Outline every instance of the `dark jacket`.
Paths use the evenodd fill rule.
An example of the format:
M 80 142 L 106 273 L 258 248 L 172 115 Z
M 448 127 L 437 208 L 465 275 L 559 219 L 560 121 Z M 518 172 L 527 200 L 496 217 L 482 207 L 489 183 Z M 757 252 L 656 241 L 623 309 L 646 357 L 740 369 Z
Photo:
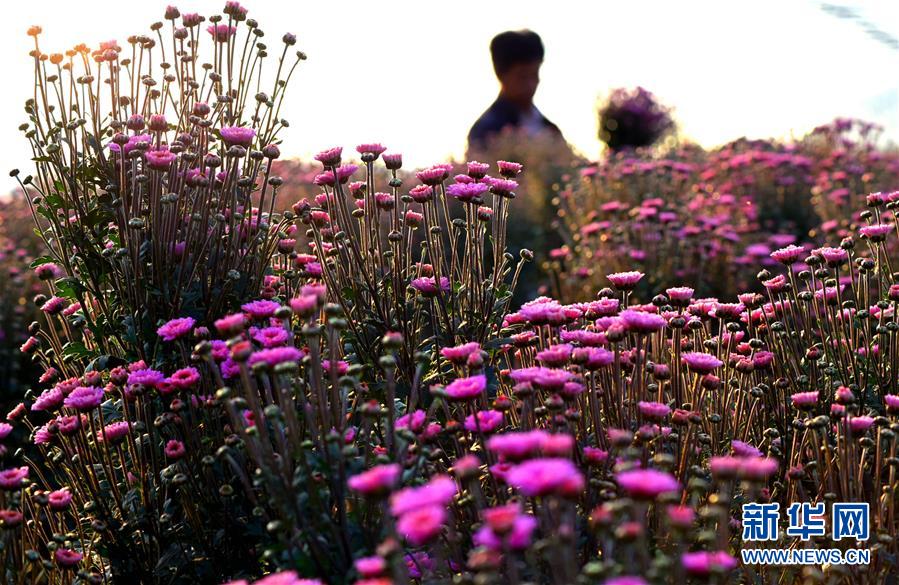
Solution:
M 498 97 L 494 103 L 479 117 L 470 130 L 468 137 L 469 147 L 482 148 L 486 146 L 490 138 L 505 128 L 510 127 L 518 128 L 521 121 L 521 110 L 512 103 L 502 97 Z M 561 132 L 556 125 L 540 114 L 541 120 L 545 128 L 551 132 L 561 137 Z

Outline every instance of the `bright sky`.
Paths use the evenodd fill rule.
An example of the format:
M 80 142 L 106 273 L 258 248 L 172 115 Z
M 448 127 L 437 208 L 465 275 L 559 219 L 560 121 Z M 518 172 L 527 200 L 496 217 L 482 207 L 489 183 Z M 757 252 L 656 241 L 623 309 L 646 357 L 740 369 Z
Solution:
M 812 0 L 761 0 L 746 2 L 644 0 L 624 2 L 585 2 L 581 0 L 453 0 L 446 2 L 414 0 L 316 1 L 246 0 L 250 17 L 257 19 L 273 46 L 287 30 L 298 35 L 298 47 L 310 55 L 293 83 L 284 112 L 291 125 L 281 152 L 302 157 L 333 144 L 351 147 L 364 141 L 381 141 L 413 165 L 426 165 L 463 152 L 468 127 L 494 98 L 498 89 L 487 50 L 491 36 L 506 29 L 531 28 L 541 35 L 547 50 L 536 104 L 580 151 L 593 158 L 599 153 L 595 113 L 597 97 L 618 86 L 643 85 L 673 107 L 684 135 L 708 147 L 741 136 L 760 137 L 798 134 L 838 116 L 858 117 L 884 124 L 889 138 L 899 142 L 899 50 L 874 39 L 864 28 L 871 25 L 899 39 L 899 2 L 831 0 L 833 4 L 852 7 L 855 18 L 837 18 Z M 34 1 L 5 4 L 0 42 L 5 56 L 5 88 L 0 94 L 0 156 L 8 168 L 29 166 L 17 126 L 25 120 L 22 105 L 30 93 L 31 67 L 27 26 L 40 23 L 44 30 L 42 49 L 63 50 L 80 41 L 95 47 L 99 41 L 147 32 L 150 23 L 161 20 L 166 2 L 106 0 Z M 220 12 L 225 0 L 172 1 L 184 12 Z

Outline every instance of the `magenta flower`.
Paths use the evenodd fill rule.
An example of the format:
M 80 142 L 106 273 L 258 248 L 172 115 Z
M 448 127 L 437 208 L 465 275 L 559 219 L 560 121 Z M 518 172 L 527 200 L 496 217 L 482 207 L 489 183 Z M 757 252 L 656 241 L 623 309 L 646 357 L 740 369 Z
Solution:
M 11 468 L 0 471 L 0 489 L 9 491 L 19 489 L 23 487 L 29 475 L 29 468 L 26 466 L 22 466 L 17 468 Z
M 81 411 L 86 411 L 91 410 L 97 407 L 102 403 L 104 392 L 102 388 L 89 386 L 83 386 L 75 389 L 64 399 L 64 406 Z
M 794 406 L 802 410 L 812 409 L 818 403 L 819 395 L 819 391 L 811 391 L 807 392 L 795 393 L 791 395 L 791 401 Z
M 791 244 L 783 248 L 776 250 L 770 254 L 770 257 L 784 265 L 791 265 L 801 260 L 806 253 L 806 249 L 804 247 Z
M 196 368 L 192 367 L 187 367 L 175 371 L 168 379 L 175 388 L 182 390 L 193 388 L 199 384 L 200 380 L 200 375 Z
M 666 405 L 658 402 L 652 402 L 640 401 L 638 404 L 638 408 L 642 416 L 646 418 L 658 421 L 665 419 L 671 412 L 671 408 Z
M 723 362 L 712 355 L 700 352 L 687 352 L 682 355 L 682 358 L 690 370 L 702 375 L 708 374 L 723 365 Z
M 289 339 L 289 335 L 286 329 L 280 326 L 271 326 L 266 328 L 251 330 L 253 339 L 260 343 L 265 348 L 269 348 L 281 346 L 287 343 Z
M 458 365 L 465 364 L 469 357 L 471 355 L 480 351 L 482 346 L 477 342 L 470 342 L 458 346 L 447 348 L 442 348 L 439 353 L 446 359 L 452 363 Z
M 172 439 L 167 442 L 164 448 L 165 455 L 168 459 L 175 460 L 181 459 L 186 453 L 186 449 L 183 443 L 178 440 Z
M 637 469 L 618 473 L 615 478 L 620 487 L 632 498 L 643 500 L 652 500 L 657 498 L 662 494 L 677 491 L 680 487 L 678 481 L 669 473 L 651 469 Z
M 405 488 L 393 494 L 390 499 L 391 513 L 395 516 L 400 516 L 417 509 L 430 506 L 446 506 L 455 496 L 457 489 L 455 481 L 447 476 L 441 475 L 433 478 L 426 484 L 420 487 Z
M 553 495 L 574 497 L 584 490 L 584 477 L 571 460 L 559 458 L 543 458 L 530 460 L 513 467 L 506 476 L 506 482 L 517 489 L 524 495 L 530 497 Z
M 432 297 L 437 295 L 438 289 L 436 281 L 434 277 L 429 277 L 425 276 L 414 279 L 411 282 L 411 286 L 418 291 L 425 297 Z M 440 290 L 445 292 L 449 290 L 449 281 L 447 277 L 440 277 Z
M 848 261 L 848 252 L 840 248 L 828 247 L 824 247 L 813 250 L 813 253 L 821 258 L 830 266 L 834 267 L 839 266 Z
M 455 400 L 462 401 L 476 398 L 482 394 L 486 388 L 487 382 L 485 375 L 480 374 L 469 377 L 457 379 L 444 388 L 444 392 L 450 400 Z
M 340 164 L 342 152 L 342 147 L 334 147 L 318 152 L 313 158 L 317 161 L 323 164 L 324 167 L 332 167 Z
M 81 562 L 83 555 L 73 550 L 65 548 L 58 548 L 54 554 L 54 558 L 61 567 L 69 568 L 77 566 Z
M 145 155 L 147 161 L 147 165 L 150 169 L 160 171 L 165 171 L 169 169 L 171 164 L 177 159 L 177 155 L 166 149 L 160 149 L 156 150 L 151 150 L 146 152 Z
M 397 483 L 403 469 L 397 464 L 386 464 L 376 466 L 350 478 L 347 483 L 350 489 L 366 496 L 382 496 L 390 492 Z
M 246 303 L 241 306 L 242 310 L 249 314 L 253 318 L 258 320 L 267 319 L 273 316 L 276 311 L 281 307 L 280 303 L 274 301 L 262 299 Z
M 573 349 L 572 360 L 576 363 L 581 365 L 588 370 L 595 370 L 612 364 L 614 360 L 614 353 L 606 349 L 595 347 L 585 347 Z
M 221 136 L 226 145 L 230 147 L 236 145 L 248 148 L 252 145 L 253 140 L 255 136 L 255 129 L 248 127 L 242 127 L 235 126 L 231 127 L 223 127 L 220 131 Z
M 868 238 L 875 242 L 882 241 L 892 232 L 897 228 L 891 224 L 873 224 L 871 225 L 864 226 L 859 229 L 859 234 L 864 237 Z
M 734 454 L 740 457 L 760 457 L 764 454 L 759 449 L 745 442 L 737 440 L 731 440 L 731 447 Z
M 665 318 L 657 314 L 630 309 L 621 312 L 619 316 L 626 330 L 632 332 L 639 334 L 649 334 L 663 329 L 667 324 Z
M 154 387 L 165 379 L 164 373 L 148 368 L 133 370 L 128 376 L 127 381 L 128 385 L 133 385 L 137 384 L 148 387 Z
M 61 489 L 48 493 L 48 504 L 51 509 L 55 511 L 63 511 L 68 508 L 72 500 L 72 493 L 67 489 Z
M 481 432 L 485 434 L 491 434 L 497 430 L 503 423 L 504 417 L 502 412 L 494 410 L 484 410 L 476 412 L 476 415 L 469 415 L 464 422 L 464 426 L 468 431 L 475 432 Z M 475 418 L 477 415 L 477 421 Z
M 409 511 L 400 516 L 397 522 L 397 531 L 407 541 L 414 546 L 421 546 L 429 542 L 439 535 L 447 518 L 445 507 L 434 505 L 429 505 Z
M 848 419 L 846 423 L 851 433 L 856 436 L 861 435 L 868 431 L 874 424 L 874 419 L 869 416 L 855 416 Z
M 130 423 L 126 421 L 119 421 L 105 425 L 101 430 L 97 431 L 97 435 L 96 438 L 98 442 L 108 442 L 113 444 L 123 439 L 130 431 Z
M 487 442 L 487 448 L 491 451 L 507 459 L 515 461 L 519 461 L 534 454 L 540 450 L 545 442 L 548 435 L 547 431 L 539 430 L 534 431 L 505 433 L 491 437 Z
M 513 178 L 518 175 L 522 171 L 523 167 L 521 164 L 515 162 L 503 161 L 498 161 L 497 165 L 501 175 L 507 178 Z
M 615 288 L 625 291 L 634 289 L 638 283 L 645 275 L 638 271 L 629 271 L 625 272 L 615 273 L 607 275 L 608 280 L 610 281 Z
M 173 319 L 158 328 L 156 333 L 166 341 L 170 342 L 189 334 L 192 330 L 196 321 L 191 317 Z
M 287 362 L 299 363 L 301 359 L 305 356 L 304 352 L 294 347 L 291 346 L 287 347 L 277 347 L 259 350 L 253 353 L 248 360 L 251 366 L 257 363 L 264 363 L 271 367 Z
M 217 43 L 225 43 L 229 41 L 232 36 L 236 33 L 236 27 L 225 24 L 217 24 L 207 27 L 207 31 Z
M 780 464 L 776 459 L 765 457 L 742 458 L 738 473 L 743 478 L 756 481 L 763 481 L 778 471 Z
M 884 395 L 884 402 L 887 412 L 891 414 L 895 414 L 899 413 L 899 395 Z
M 681 557 L 681 562 L 684 569 L 689 575 L 700 577 L 706 577 L 713 573 L 728 572 L 737 566 L 737 560 L 726 552 L 722 551 L 711 552 L 709 551 L 694 552 L 684 553 Z
M 489 520 L 473 535 L 473 542 L 478 546 L 482 546 L 497 552 L 502 552 L 505 544 L 509 549 L 519 551 L 524 550 L 529 547 L 532 542 L 532 535 L 537 526 L 537 521 L 534 516 L 527 514 L 522 514 L 517 510 L 518 506 L 514 504 L 508 507 L 515 508 L 516 512 L 506 526 L 496 526 L 496 523 Z M 494 509 L 485 511 L 485 519 L 487 519 L 490 512 L 498 509 Z
M 471 183 L 453 183 L 446 188 L 447 194 L 463 202 L 469 203 L 480 200 L 482 195 L 490 188 L 486 183 L 479 183 L 473 182 Z
M 382 153 L 386 151 L 386 147 L 379 143 L 364 143 L 356 146 L 356 151 L 361 155 L 372 155 L 372 160 L 376 160 Z
M 54 410 L 63 404 L 64 395 L 61 389 L 57 386 L 43 391 L 31 407 L 31 411 L 43 411 Z
M 243 330 L 246 325 L 246 316 L 242 313 L 236 313 L 220 318 L 213 323 L 221 335 L 233 335 Z
M 59 314 L 69 302 L 65 299 L 57 296 L 53 296 L 42 304 L 40 308 L 41 311 L 51 315 Z

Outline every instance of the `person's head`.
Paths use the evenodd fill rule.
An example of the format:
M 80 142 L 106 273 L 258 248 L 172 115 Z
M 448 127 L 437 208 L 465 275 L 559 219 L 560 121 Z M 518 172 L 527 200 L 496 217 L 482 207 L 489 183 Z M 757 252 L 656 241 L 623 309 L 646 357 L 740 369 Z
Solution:
M 491 41 L 490 48 L 494 69 L 502 88 L 502 94 L 513 102 L 524 105 L 529 104 L 532 100 L 539 83 L 539 70 L 544 58 L 544 48 L 539 35 L 529 30 L 509 31 L 498 34 Z

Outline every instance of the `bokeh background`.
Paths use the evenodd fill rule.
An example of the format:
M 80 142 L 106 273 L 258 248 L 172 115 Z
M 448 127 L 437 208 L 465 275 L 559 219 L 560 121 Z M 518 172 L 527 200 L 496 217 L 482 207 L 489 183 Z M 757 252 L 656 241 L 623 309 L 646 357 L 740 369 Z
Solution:
M 897 139 L 899 128 L 899 3 L 877 1 L 824 3 L 804 0 L 739 3 L 708 1 L 677 2 L 485 1 L 459 0 L 446 4 L 416 0 L 327 2 L 255 0 L 246 4 L 273 42 L 288 30 L 298 35 L 298 47 L 309 54 L 286 106 L 293 130 L 284 146 L 284 155 L 302 157 L 333 144 L 351 146 L 365 140 L 380 140 L 391 148 L 406 153 L 408 163 L 419 166 L 463 154 L 468 127 L 493 100 L 498 90 L 487 49 L 492 36 L 505 29 L 530 28 L 542 35 L 547 53 L 536 103 L 583 155 L 595 159 L 601 146 L 596 137 L 596 102 L 613 87 L 643 85 L 674 109 L 681 136 L 709 148 L 741 136 L 782 138 L 801 134 L 838 116 L 860 118 L 884 125 L 884 138 Z M 7 166 L 27 166 L 27 155 L 15 138 L 17 127 L 24 119 L 22 106 L 32 74 L 27 27 L 39 23 L 46 31 L 44 51 L 63 50 L 80 41 L 93 46 L 117 31 L 145 32 L 148 24 L 163 17 L 161 3 L 81 0 L 74 2 L 9 2 L 4 9 L 2 44 L 6 88 L 0 94 L 0 155 Z M 182 12 L 220 10 L 224 0 L 176 2 Z

